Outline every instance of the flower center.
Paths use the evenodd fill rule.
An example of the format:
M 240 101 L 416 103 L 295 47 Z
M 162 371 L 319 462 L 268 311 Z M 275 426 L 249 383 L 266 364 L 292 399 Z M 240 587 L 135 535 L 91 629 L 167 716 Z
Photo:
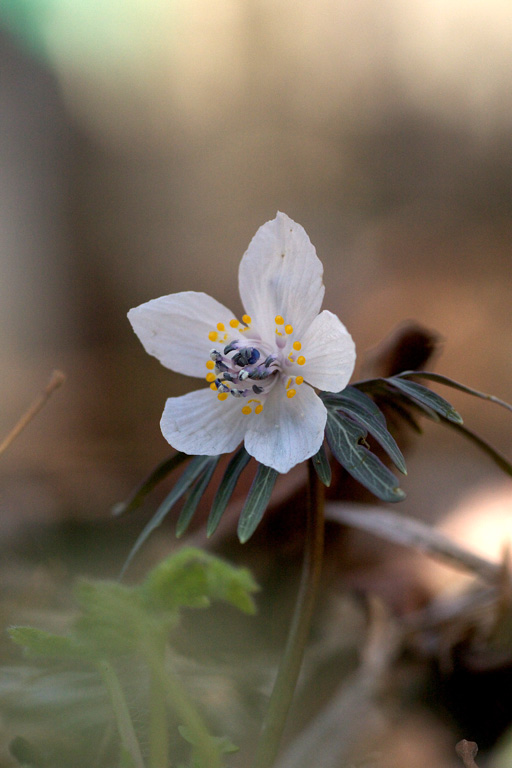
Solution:
M 258 414 L 262 412 L 265 398 L 277 381 L 281 380 L 285 387 L 287 398 L 292 399 L 296 394 L 294 387 L 303 384 L 303 377 L 287 374 L 286 369 L 294 364 L 303 365 L 306 357 L 300 355 L 301 343 L 292 339 L 293 327 L 285 322 L 281 316 L 276 316 L 275 337 L 270 345 L 260 338 L 250 334 L 251 319 L 248 315 L 244 315 L 241 322 L 235 319 L 230 320 L 228 330 L 223 323 L 218 323 L 215 330 L 207 334 L 211 342 L 220 342 L 224 347 L 212 349 L 206 364 L 208 371 L 206 378 L 219 400 L 224 401 L 229 397 L 242 398 L 246 401 L 240 410 L 246 415 L 253 413 Z

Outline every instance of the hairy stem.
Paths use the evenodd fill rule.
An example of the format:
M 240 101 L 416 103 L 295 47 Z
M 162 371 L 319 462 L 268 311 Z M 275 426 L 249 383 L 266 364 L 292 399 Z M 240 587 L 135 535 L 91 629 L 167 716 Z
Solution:
M 288 713 L 294 694 L 309 633 L 312 616 L 316 600 L 322 564 L 324 537 L 324 488 L 318 478 L 311 459 L 308 463 L 309 479 L 309 492 L 305 547 L 300 584 L 292 620 L 284 653 L 279 667 L 263 725 L 252 768 L 271 768 L 275 761 Z
M 105 659 L 97 663 L 97 667 L 101 675 L 105 685 L 109 693 L 116 719 L 116 723 L 121 741 L 122 747 L 130 756 L 133 762 L 134 768 L 144 768 L 144 764 L 136 734 L 135 733 L 129 711 L 120 682 L 114 669 Z

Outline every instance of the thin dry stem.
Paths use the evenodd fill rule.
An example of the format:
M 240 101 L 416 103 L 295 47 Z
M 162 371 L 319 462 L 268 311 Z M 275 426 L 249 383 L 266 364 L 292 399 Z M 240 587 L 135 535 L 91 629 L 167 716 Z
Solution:
M 39 412 L 44 406 L 55 390 L 59 388 L 65 381 L 65 374 L 59 370 L 54 370 L 48 383 L 42 392 L 35 399 L 23 415 L 11 430 L 0 445 L 0 455 L 5 451 Z

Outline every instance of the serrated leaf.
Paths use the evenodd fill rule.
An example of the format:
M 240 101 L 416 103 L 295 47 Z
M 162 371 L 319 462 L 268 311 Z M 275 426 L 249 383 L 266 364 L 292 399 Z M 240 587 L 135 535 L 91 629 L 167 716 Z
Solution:
M 463 419 L 450 403 L 436 393 L 424 386 L 408 380 L 397 377 L 392 377 L 384 380 L 390 385 L 406 395 L 416 402 L 430 409 L 444 418 L 454 423 L 463 424 Z
M 233 457 L 230 461 L 223 476 L 212 505 L 207 524 L 207 537 L 210 537 L 215 531 L 226 509 L 241 474 L 251 458 L 243 446 L 242 446 Z
M 238 526 L 238 537 L 241 543 L 246 543 L 253 534 L 261 520 L 269 502 L 271 494 L 278 476 L 278 471 L 259 463 L 258 469 L 250 489 L 240 516 Z
M 322 398 L 328 407 L 340 409 L 349 415 L 365 428 L 383 448 L 400 472 L 407 474 L 405 460 L 396 442 L 388 430 L 384 414 L 367 395 L 352 387 L 348 387 L 338 394 L 335 401 L 328 398 Z
M 158 508 L 137 539 L 129 554 L 121 572 L 121 577 L 124 575 L 131 562 L 136 554 L 152 532 L 160 525 L 176 503 L 185 493 L 204 470 L 213 457 L 209 456 L 194 456 L 170 492 Z
M 335 457 L 351 475 L 375 495 L 384 501 L 397 502 L 405 499 L 405 494 L 398 486 L 398 480 L 388 468 L 381 462 L 379 458 L 359 442 L 367 437 L 367 432 L 361 425 L 356 423 L 342 413 L 328 410 L 326 433 L 330 447 Z
M 492 395 L 484 393 L 455 381 L 443 375 L 426 371 L 407 371 L 398 375 L 398 378 L 405 378 L 407 379 L 417 377 L 436 382 L 463 392 L 470 395 L 486 400 L 512 411 L 512 405 Z
M 324 445 L 322 444 L 318 452 L 311 459 L 312 462 L 317 475 L 322 483 L 327 487 L 331 485 L 332 475 L 331 468 L 327 457 Z
M 221 600 L 229 603 L 247 613 L 254 613 L 255 607 L 251 594 L 259 589 L 249 570 L 231 565 L 222 559 L 195 548 L 186 547 L 171 555 L 153 569 L 139 588 L 141 596 L 146 605 L 153 610 L 175 611 L 182 607 L 207 607 L 211 600 Z
M 181 537 L 186 530 L 211 479 L 215 470 L 220 457 L 216 456 L 211 459 L 191 490 L 180 513 L 176 526 L 176 537 Z
M 22 646 L 26 654 L 32 657 L 40 657 L 57 659 L 82 659 L 90 654 L 85 647 L 69 636 L 58 635 L 28 626 L 15 626 L 8 629 L 8 633 L 12 641 L 18 645 Z
M 115 505 L 112 509 L 112 515 L 118 516 L 124 513 L 132 511 L 140 506 L 144 499 L 151 491 L 154 487 L 185 461 L 191 458 L 191 456 L 181 452 L 180 452 L 163 461 L 137 486 L 128 499 Z

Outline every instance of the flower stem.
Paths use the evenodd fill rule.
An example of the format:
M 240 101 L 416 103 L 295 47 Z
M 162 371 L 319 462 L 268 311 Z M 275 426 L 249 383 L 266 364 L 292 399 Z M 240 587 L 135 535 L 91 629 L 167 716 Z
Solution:
M 295 608 L 284 653 L 279 667 L 263 725 L 252 768 L 271 768 L 276 757 L 290 706 L 293 698 L 308 637 L 320 579 L 324 541 L 324 488 L 318 478 L 312 460 L 308 461 L 309 482 L 309 492 L 305 546 L 301 577 Z
M 118 730 L 123 748 L 130 756 L 135 768 L 144 768 L 144 764 L 139 745 L 133 726 L 122 688 L 116 673 L 112 666 L 105 660 L 97 662 L 97 667 L 101 675 L 110 696 L 114 711 Z

